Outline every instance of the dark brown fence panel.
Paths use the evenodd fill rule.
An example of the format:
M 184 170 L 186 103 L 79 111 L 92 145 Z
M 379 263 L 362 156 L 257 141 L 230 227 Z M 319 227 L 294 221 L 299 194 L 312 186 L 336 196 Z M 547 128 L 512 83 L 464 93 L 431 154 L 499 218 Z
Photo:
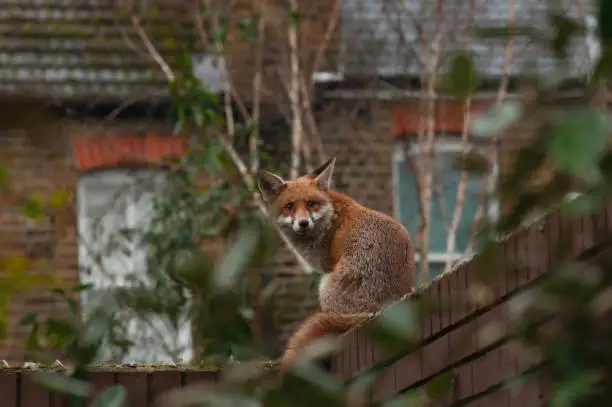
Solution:
M 18 399 L 19 395 L 18 390 L 19 383 L 18 382 L 19 376 L 15 372 L 6 370 L 6 372 L 0 370 L 0 394 L 2 398 L 3 402 L 6 407 L 18 407 Z
M 132 407 L 148 407 L 149 403 L 148 397 L 150 380 L 149 380 L 152 373 L 137 371 L 123 371 L 117 373 L 116 378 L 117 383 L 123 385 L 128 389 L 127 396 L 126 405 Z
M 19 390 L 21 397 L 21 407 L 39 406 L 40 407 L 50 407 L 51 393 L 49 390 L 39 385 L 31 379 L 30 375 L 22 375 L 20 381 L 20 386 Z
M 94 369 L 89 373 L 93 387 L 92 395 L 87 402 L 88 406 L 98 394 L 111 385 L 120 384 L 126 387 L 128 399 L 124 402 L 126 406 L 135 407 L 152 407 L 162 394 L 170 390 L 194 384 L 218 381 L 218 372 L 202 369 L 189 368 L 185 369 L 178 368 L 172 369 L 161 368 L 157 370 L 136 368 L 119 367 L 115 369 Z M 2 407 L 68 407 L 68 401 L 65 395 L 51 391 L 37 384 L 31 377 L 31 371 L 25 369 L 7 368 L 0 370 L 0 391 Z
M 435 405 L 471 406 L 512 405 L 536 405 L 547 395 L 547 385 L 539 380 L 530 380 L 528 384 L 511 391 L 507 391 L 508 383 L 516 376 L 537 368 L 541 361 L 524 351 L 519 344 L 509 340 L 504 329 L 508 322 L 508 304 L 523 290 L 540 282 L 550 270 L 558 266 L 560 261 L 584 258 L 586 253 L 612 234 L 612 205 L 598 213 L 578 217 L 555 213 L 514 234 L 499 244 L 495 252 L 487 259 L 477 256 L 448 275 L 436 281 L 408 301 L 422 301 L 430 312 L 421 322 L 421 342 L 417 349 L 403 352 L 391 359 L 369 339 L 361 328 L 346 334 L 345 348 L 333 359 L 332 370 L 341 378 L 347 380 L 372 369 L 381 372 L 372 394 L 373 401 L 378 402 L 389 399 L 407 390 L 423 388 L 430 380 L 442 373 L 452 371 L 456 376 L 453 394 Z M 480 275 L 485 265 L 489 268 L 490 276 Z M 477 290 L 479 295 L 469 295 L 469 290 Z
M 113 371 L 96 371 L 91 373 L 91 380 L 93 387 L 93 392 L 92 396 L 90 400 L 91 401 L 100 393 L 110 386 L 114 385 L 117 381 L 116 373 Z
M 157 371 L 150 374 L 149 383 L 149 387 L 150 405 L 153 405 L 164 393 L 173 389 L 182 387 L 182 375 L 180 371 Z

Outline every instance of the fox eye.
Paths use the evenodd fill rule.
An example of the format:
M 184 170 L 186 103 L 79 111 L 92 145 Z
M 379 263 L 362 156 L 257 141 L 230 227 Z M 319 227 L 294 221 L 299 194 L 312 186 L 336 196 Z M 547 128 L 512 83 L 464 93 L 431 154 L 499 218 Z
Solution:
M 311 208 L 315 206 L 316 204 L 316 202 L 311 200 L 307 202 L 307 206 Z
M 293 206 L 293 203 L 288 203 L 283 207 L 287 210 L 292 210 Z

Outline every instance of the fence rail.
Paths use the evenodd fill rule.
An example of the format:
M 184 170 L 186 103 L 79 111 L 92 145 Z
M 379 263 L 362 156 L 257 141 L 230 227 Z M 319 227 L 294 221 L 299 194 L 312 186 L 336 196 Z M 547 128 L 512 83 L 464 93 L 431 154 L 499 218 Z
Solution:
M 374 341 L 367 336 L 363 329 L 357 329 L 347 334 L 345 348 L 332 360 L 332 369 L 335 374 L 349 383 L 363 373 L 384 368 L 371 394 L 372 401 L 379 402 L 401 394 L 408 390 L 422 388 L 435 377 L 448 371 L 454 374 L 453 390 L 440 404 L 457 406 L 477 404 L 489 406 L 502 405 L 537 405 L 547 394 L 547 384 L 539 380 L 528 380 L 525 385 L 517 386 L 516 391 L 506 391 L 504 385 L 521 373 L 527 373 L 535 369 L 542 361 L 526 352 L 502 330 L 490 328 L 501 328 L 508 319 L 508 304 L 522 291 L 541 282 L 550 270 L 565 260 L 591 261 L 596 256 L 612 254 L 605 242 L 612 232 L 612 204 L 597 213 L 576 217 L 553 213 L 527 228 L 519 231 L 497 246 L 492 263 L 496 267 L 486 284 L 480 271 L 483 259 L 478 256 L 433 283 L 418 296 L 425 304 L 433 304 L 433 311 L 422 320 L 418 347 L 396 355 L 385 354 Z M 487 332 L 483 332 L 483 327 L 489 327 Z
M 126 387 L 128 400 L 123 404 L 127 407 L 153 407 L 156 400 L 166 391 L 200 382 L 216 382 L 220 376 L 218 371 L 201 369 L 139 368 L 119 367 L 115 368 L 91 369 L 90 376 L 94 389 L 90 402 L 100 392 L 107 387 L 114 384 L 121 384 Z M 31 371 L 24 369 L 5 368 L 0 370 L 0 406 L 5 407 L 67 407 L 67 401 L 64 395 L 51 391 L 32 380 Z
M 436 405 L 526 406 L 539 404 L 548 393 L 548 384 L 540 380 L 529 380 L 514 391 L 505 391 L 504 384 L 518 374 L 532 370 L 542 361 L 536 356 L 527 354 L 502 329 L 483 335 L 482 328 L 491 324 L 508 321 L 508 304 L 524 290 L 541 282 L 561 261 L 572 259 L 587 262 L 604 255 L 612 255 L 612 204 L 597 213 L 576 218 L 553 213 L 529 228 L 519 231 L 497 246 L 493 260 L 495 267 L 492 280 L 483 289 L 484 276 L 479 273 L 483 259 L 478 256 L 432 284 L 419 295 L 419 299 L 434 305 L 434 312 L 422 320 L 418 347 L 396 355 L 387 355 L 359 328 L 345 335 L 346 345 L 332 360 L 332 371 L 349 384 L 361 374 L 384 366 L 384 370 L 372 391 L 371 399 L 376 403 L 389 399 L 411 389 L 419 389 L 444 372 L 454 373 L 453 391 Z M 213 382 L 219 379 L 219 371 L 184 367 L 170 368 L 155 366 L 144 368 L 123 366 L 93 369 L 89 372 L 95 389 L 92 397 L 111 384 L 123 384 L 128 392 L 127 407 L 152 407 L 163 392 L 201 382 Z M 52 392 L 33 381 L 28 369 L 0 368 L 0 406 L 5 407 L 63 407 L 67 405 L 65 396 Z M 481 289 L 478 301 L 467 295 L 468 290 Z M 555 251 L 566 237 L 570 243 L 560 252 Z

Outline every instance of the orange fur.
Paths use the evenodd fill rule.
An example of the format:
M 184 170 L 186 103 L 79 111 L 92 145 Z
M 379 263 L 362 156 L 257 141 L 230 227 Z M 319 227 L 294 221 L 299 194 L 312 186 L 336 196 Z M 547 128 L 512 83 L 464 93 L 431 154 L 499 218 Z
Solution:
M 333 158 L 318 169 L 293 181 L 285 181 L 280 176 L 261 170 L 257 179 L 259 188 L 270 209 L 270 214 L 281 230 L 299 252 L 323 274 L 319 289 L 321 312 L 312 316 L 306 320 L 288 342 L 281 364 L 281 370 L 285 371 L 301 347 L 328 333 L 340 333 L 349 329 L 358 322 L 412 291 L 415 273 L 413 249 L 409 233 L 401 223 L 387 215 L 361 205 L 349 196 L 332 190 L 330 186 L 335 160 Z
M 285 373 L 295 359 L 296 355 L 298 351 L 326 334 L 339 334 L 347 331 L 352 327 L 368 318 L 371 315 L 366 313 L 358 314 L 342 314 L 331 312 L 319 312 L 312 315 L 305 320 L 287 342 L 286 348 L 280 364 L 280 371 Z

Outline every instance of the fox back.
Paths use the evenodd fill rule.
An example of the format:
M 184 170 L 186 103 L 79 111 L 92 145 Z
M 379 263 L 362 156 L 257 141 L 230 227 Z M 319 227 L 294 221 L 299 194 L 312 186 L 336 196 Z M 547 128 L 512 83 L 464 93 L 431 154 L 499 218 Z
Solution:
M 316 170 L 293 181 L 285 181 L 280 176 L 261 170 L 257 177 L 259 188 L 269 208 L 270 215 L 276 222 L 279 228 L 309 262 L 323 273 L 319 288 L 321 311 L 346 314 L 378 311 L 387 304 L 411 292 L 414 282 L 415 268 L 412 245 L 408 231 L 398 221 L 387 215 L 362 206 L 348 196 L 329 189 L 336 159 L 332 158 Z

